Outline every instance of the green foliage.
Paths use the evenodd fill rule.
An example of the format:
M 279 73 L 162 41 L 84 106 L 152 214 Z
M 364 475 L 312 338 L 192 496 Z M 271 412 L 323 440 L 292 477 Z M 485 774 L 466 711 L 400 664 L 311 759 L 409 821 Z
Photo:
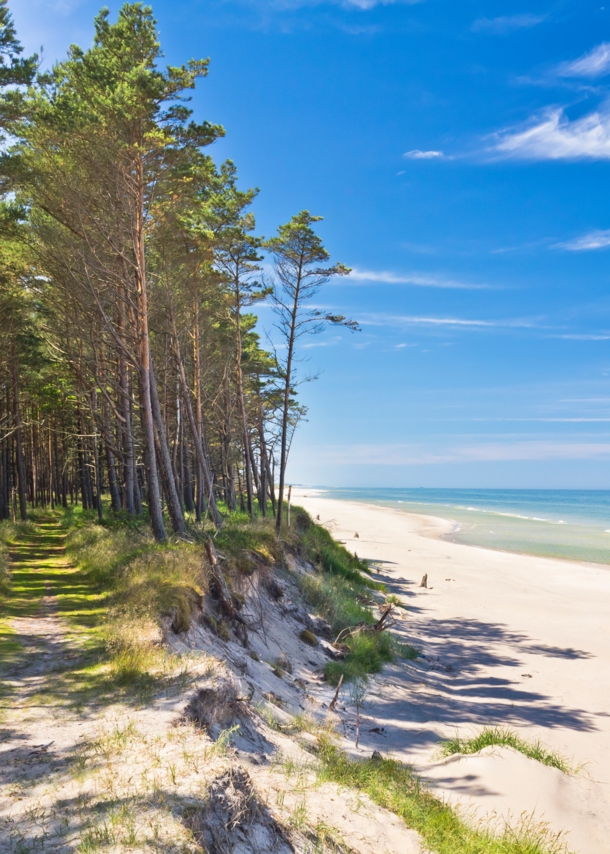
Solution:
M 559 835 L 550 833 L 544 824 L 536 824 L 533 820 L 523 819 L 515 829 L 505 825 L 497 834 L 481 826 L 470 827 L 448 804 L 441 801 L 425 787 L 409 767 L 390 759 L 358 761 L 351 760 L 334 745 L 326 736 L 318 741 L 318 755 L 321 762 L 319 777 L 321 782 L 329 781 L 364 792 L 379 805 L 401 817 L 409 828 L 416 830 L 423 838 L 425 849 L 436 854 L 561 854 L 566 848 Z
M 362 631 L 347 637 L 345 641 L 349 651 L 344 661 L 330 661 L 325 668 L 325 673 L 328 680 L 331 684 L 337 684 L 342 674 L 345 682 L 364 677 L 368 674 L 380 672 L 384 664 L 393 660 L 395 656 L 395 642 L 393 636 L 386 631 L 378 634 Z
M 511 748 L 548 766 L 556 768 L 566 773 L 570 773 L 573 769 L 568 760 L 556 752 L 548 750 L 541 745 L 540 741 L 530 742 L 523 739 L 516 733 L 508 728 L 494 727 L 485 727 L 477 736 L 467 739 L 457 737 L 441 742 L 441 752 L 444 757 L 456 754 L 474 754 L 490 746 L 499 746 Z
M 0 522 L 0 603 L 9 594 L 11 585 L 11 578 L 8 545 L 11 541 L 14 533 L 12 524 L 6 521 Z
M 375 620 L 370 610 L 357 599 L 358 588 L 339 577 L 322 574 L 316 575 L 302 576 L 299 581 L 303 593 L 308 602 L 329 622 L 335 635 L 344 629 L 350 628 L 362 622 L 373 624 Z

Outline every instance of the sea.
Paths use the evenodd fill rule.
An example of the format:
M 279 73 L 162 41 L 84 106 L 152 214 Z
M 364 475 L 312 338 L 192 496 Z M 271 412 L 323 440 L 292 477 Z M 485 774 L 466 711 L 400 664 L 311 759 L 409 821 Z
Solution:
M 536 490 L 500 489 L 382 488 L 358 489 L 317 488 L 317 492 L 334 499 L 354 501 L 390 507 L 398 510 L 440 517 L 453 522 L 453 531 L 444 537 L 455 542 L 514 552 L 610 565 L 610 490 Z

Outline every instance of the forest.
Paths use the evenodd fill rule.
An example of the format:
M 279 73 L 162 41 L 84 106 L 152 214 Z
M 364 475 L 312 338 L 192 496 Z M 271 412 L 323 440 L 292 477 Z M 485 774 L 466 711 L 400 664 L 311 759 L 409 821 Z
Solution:
M 205 521 L 218 529 L 232 512 L 274 517 L 280 531 L 286 497 L 286 467 L 293 434 L 306 410 L 297 398 L 299 338 L 333 324 L 357 330 L 356 322 L 317 309 L 310 300 L 331 277 L 350 273 L 342 264 L 333 264 L 315 229 L 319 217 L 301 210 L 267 239 L 258 235 L 252 206 L 259 190 L 240 188 L 234 163 L 216 163 L 209 149 L 225 132 L 222 126 L 193 118 L 188 95 L 209 72 L 207 58 L 165 68 L 152 9 L 139 3 L 125 3 L 113 24 L 106 9 L 97 15 L 92 48 L 71 47 L 65 59 L 44 71 L 37 55 L 25 58 L 5 0 L 0 5 L 0 120 L 2 132 L 0 234 L 0 519 L 26 520 L 29 508 L 51 508 L 74 505 L 124 520 L 146 520 L 159 543 Z M 268 343 L 262 344 L 255 308 L 263 303 L 273 321 Z

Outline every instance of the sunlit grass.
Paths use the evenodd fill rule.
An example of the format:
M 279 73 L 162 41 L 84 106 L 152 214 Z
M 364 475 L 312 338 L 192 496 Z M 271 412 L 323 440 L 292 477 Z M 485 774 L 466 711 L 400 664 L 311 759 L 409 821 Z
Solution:
M 457 754 L 475 754 L 488 747 L 493 746 L 509 747 L 545 765 L 556 768 L 566 773 L 570 773 L 574 770 L 570 763 L 559 753 L 546 749 L 539 740 L 530 742 L 522 738 L 511 729 L 498 727 L 485 727 L 479 734 L 471 738 L 463 738 L 455 737 L 441 743 L 440 749 L 442 756 L 449 756 Z
M 391 759 L 352 760 L 339 750 L 327 736 L 319 739 L 318 755 L 321 762 L 319 777 L 321 782 L 331 781 L 343 786 L 364 792 L 376 803 L 401 817 L 407 826 L 417 831 L 423 839 L 425 850 L 441 854 L 564 854 L 568 851 L 560 835 L 550 832 L 547 825 L 523 818 L 516 827 L 507 826 L 498 827 L 496 832 L 483 826 L 472 826 L 464 821 L 459 814 L 425 787 L 409 767 Z

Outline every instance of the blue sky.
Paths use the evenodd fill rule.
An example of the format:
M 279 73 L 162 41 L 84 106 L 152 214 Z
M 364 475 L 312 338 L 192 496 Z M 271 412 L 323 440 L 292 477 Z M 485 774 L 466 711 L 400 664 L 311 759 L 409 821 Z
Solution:
M 422 0 L 418 2 L 359 0 L 160 0 L 153 4 L 168 62 L 209 55 L 212 64 L 193 101 L 198 116 L 224 124 L 228 136 L 216 146 L 217 159 L 234 158 L 244 186 L 260 186 L 256 212 L 260 231 L 267 235 L 303 207 L 325 217 L 320 229 L 333 258 L 355 268 L 351 278 L 327 286 L 318 301 L 362 322 L 360 334 L 327 332 L 309 342 L 301 372 L 321 371 L 321 379 L 300 389 L 310 414 L 294 442 L 290 476 L 294 482 L 343 486 L 609 487 L 610 479 L 610 2 L 490 0 Z M 70 42 L 89 45 L 98 2 L 78 0 L 9 0 L 19 35 L 30 51 L 43 45 L 46 63 L 62 56 Z M 262 325 L 271 323 L 263 309 Z

